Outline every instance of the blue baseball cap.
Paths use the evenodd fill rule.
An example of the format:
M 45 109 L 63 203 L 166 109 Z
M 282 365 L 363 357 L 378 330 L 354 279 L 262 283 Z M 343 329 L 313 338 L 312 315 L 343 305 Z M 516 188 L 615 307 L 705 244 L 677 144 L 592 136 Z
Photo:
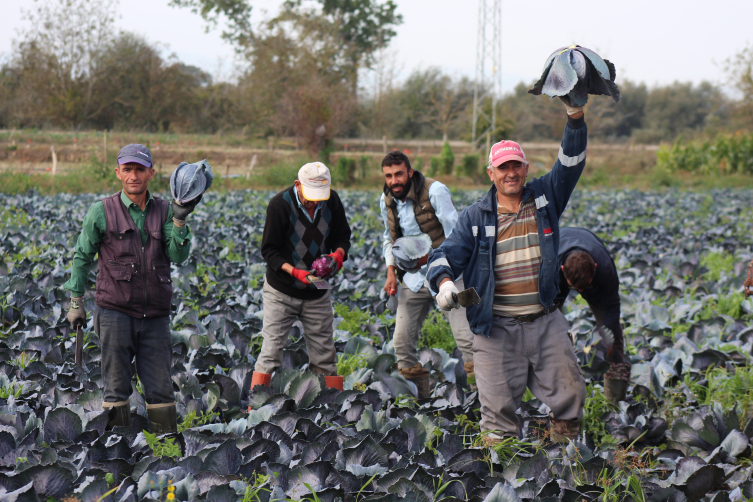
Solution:
M 141 144 L 130 144 L 123 147 L 118 154 L 118 164 L 126 164 L 130 162 L 135 162 L 147 167 L 152 167 L 152 156 L 150 150 L 145 146 Z

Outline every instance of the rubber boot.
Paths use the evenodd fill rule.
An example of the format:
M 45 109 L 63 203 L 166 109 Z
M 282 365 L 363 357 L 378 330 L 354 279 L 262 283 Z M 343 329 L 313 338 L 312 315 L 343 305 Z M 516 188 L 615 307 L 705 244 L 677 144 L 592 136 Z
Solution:
M 610 368 L 605 374 L 603 384 L 605 397 L 612 403 L 617 406 L 620 401 L 624 401 L 626 396 L 630 378 L 631 368 L 631 363 L 610 363 Z
M 475 375 L 475 366 L 473 361 L 464 363 L 464 369 L 467 375 L 467 382 L 469 386 L 471 391 L 476 391 L 477 389 Z
M 573 421 L 559 420 L 552 418 L 550 420 L 550 439 L 554 442 L 561 443 L 565 443 L 569 440 L 572 441 L 577 439 L 580 433 L 580 421 Z
M 624 401 L 627 393 L 629 382 L 627 381 L 616 379 L 610 379 L 604 378 L 603 387 L 604 385 L 604 397 L 617 407 L 620 401 Z
M 253 390 L 257 385 L 261 385 L 267 387 L 271 384 L 271 374 L 263 373 L 254 371 L 252 376 L 251 389 L 249 390 Z
M 177 433 L 177 419 L 176 404 L 174 403 L 156 404 L 153 405 L 147 404 L 147 411 L 151 433 L 159 435 L 173 433 Z
M 326 386 L 328 388 L 333 388 L 343 392 L 343 377 L 338 375 L 324 377 Z
M 110 430 L 115 427 L 122 426 L 127 427 L 131 427 L 131 417 L 130 404 L 129 400 L 113 403 L 103 402 L 103 409 L 107 410 L 109 407 L 109 421 L 107 425 L 107 429 Z
M 399 373 L 408 380 L 412 382 L 416 385 L 418 393 L 418 399 L 425 399 L 429 398 L 431 393 L 430 386 L 430 372 L 424 368 L 421 363 L 418 363 L 412 367 L 399 369 Z

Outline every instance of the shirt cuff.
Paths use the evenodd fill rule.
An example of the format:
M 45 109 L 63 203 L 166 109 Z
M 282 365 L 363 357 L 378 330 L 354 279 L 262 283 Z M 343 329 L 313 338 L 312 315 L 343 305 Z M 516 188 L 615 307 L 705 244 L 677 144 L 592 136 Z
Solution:
M 573 117 L 568 116 L 568 126 L 572 129 L 576 130 L 585 127 L 586 123 L 585 122 L 585 116 L 581 116 L 581 117 L 577 119 L 571 118 Z
M 385 257 L 385 262 L 387 266 L 396 266 L 396 262 L 393 256 L 387 256 L 389 257 Z

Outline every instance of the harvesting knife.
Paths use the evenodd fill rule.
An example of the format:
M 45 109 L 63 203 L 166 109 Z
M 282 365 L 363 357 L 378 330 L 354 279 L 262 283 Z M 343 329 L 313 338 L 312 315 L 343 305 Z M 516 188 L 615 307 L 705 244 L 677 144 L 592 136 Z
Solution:
M 468 307 L 476 304 L 481 301 L 480 297 L 474 287 L 453 294 L 453 300 L 458 303 L 463 307 Z
M 305 278 L 318 289 L 322 289 L 327 290 L 332 289 L 332 287 L 328 281 L 324 279 L 318 277 L 313 274 L 310 274 Z
M 83 344 L 84 340 L 82 327 L 79 325 L 77 328 L 76 334 L 75 357 L 75 364 L 80 367 L 84 366 L 83 365 Z

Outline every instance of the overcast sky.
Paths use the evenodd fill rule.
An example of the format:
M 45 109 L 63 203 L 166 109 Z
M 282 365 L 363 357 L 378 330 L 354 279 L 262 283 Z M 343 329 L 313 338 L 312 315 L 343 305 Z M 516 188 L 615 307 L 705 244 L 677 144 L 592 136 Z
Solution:
M 538 77 L 547 56 L 558 47 L 576 43 L 594 50 L 617 65 L 618 79 L 625 77 L 651 85 L 671 83 L 676 80 L 698 82 L 705 80 L 723 83 L 723 61 L 753 42 L 753 1 L 749 0 L 650 0 L 633 0 L 629 2 L 538 0 L 521 1 L 503 0 L 503 89 L 509 90 L 522 80 L 527 83 Z M 453 74 L 473 76 L 475 69 L 476 36 L 478 19 L 478 1 L 442 0 L 395 0 L 404 19 L 392 46 L 404 79 L 413 69 L 437 66 Z M 148 40 L 162 44 L 184 62 L 201 67 L 215 77 L 229 78 L 233 65 L 233 49 L 220 38 L 220 28 L 205 34 L 203 19 L 187 10 L 168 7 L 168 0 L 120 0 L 118 27 L 144 35 Z M 0 0 L 0 54 L 8 55 L 22 23 L 21 9 L 35 6 L 32 0 Z M 254 24 L 278 11 L 281 0 L 252 0 Z

